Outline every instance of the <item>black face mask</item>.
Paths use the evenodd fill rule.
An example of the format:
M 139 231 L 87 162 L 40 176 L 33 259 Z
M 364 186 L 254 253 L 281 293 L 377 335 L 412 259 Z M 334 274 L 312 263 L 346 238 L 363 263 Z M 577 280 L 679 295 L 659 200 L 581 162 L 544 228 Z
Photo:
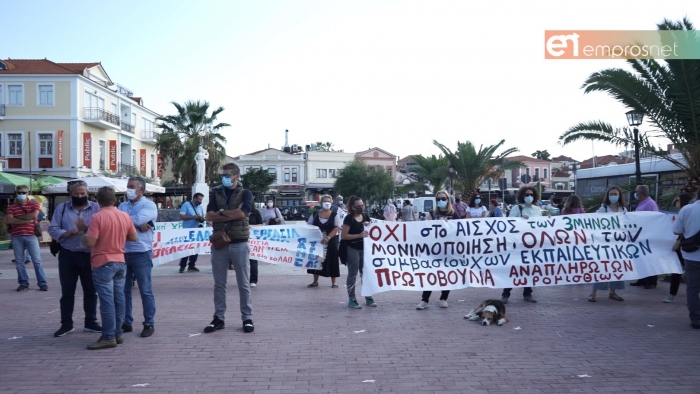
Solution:
M 354 213 L 357 214 L 362 214 L 363 212 L 363 208 L 353 208 Z
M 88 201 L 88 197 L 86 196 L 84 197 L 71 197 L 71 202 L 73 206 L 75 206 L 79 207 L 87 205 Z

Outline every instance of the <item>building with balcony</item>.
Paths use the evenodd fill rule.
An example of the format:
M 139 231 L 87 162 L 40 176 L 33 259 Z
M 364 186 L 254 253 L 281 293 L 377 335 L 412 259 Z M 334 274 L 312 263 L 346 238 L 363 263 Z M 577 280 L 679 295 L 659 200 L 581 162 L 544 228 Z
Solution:
M 376 147 L 360 152 L 355 153 L 357 158 L 364 161 L 369 166 L 377 166 L 383 169 L 394 179 L 396 179 L 397 165 L 397 156 L 390 153 L 382 149 Z
M 271 148 L 266 149 L 238 156 L 232 158 L 232 161 L 239 166 L 241 173 L 244 174 L 252 169 L 265 169 L 270 173 L 275 175 L 276 179 L 266 194 L 274 197 L 278 206 L 299 206 L 304 205 L 304 196 L 306 180 L 305 158 L 303 154 L 294 154 Z
M 355 159 L 355 153 L 347 153 L 343 151 L 321 151 L 309 150 L 306 154 L 306 169 L 307 173 L 306 196 L 306 201 L 318 201 L 321 195 L 328 194 L 335 195 L 334 185 L 337 178 L 343 168 Z
M 46 59 L 16 60 L 0 60 L 0 157 L 7 161 L 7 172 L 28 174 L 43 171 L 49 175 L 75 178 L 93 174 L 135 172 L 151 178 L 159 178 L 157 167 L 158 153 L 155 149 L 155 120 L 158 114 L 145 107 L 142 98 L 134 97 L 131 91 L 114 83 L 100 63 L 56 63 Z

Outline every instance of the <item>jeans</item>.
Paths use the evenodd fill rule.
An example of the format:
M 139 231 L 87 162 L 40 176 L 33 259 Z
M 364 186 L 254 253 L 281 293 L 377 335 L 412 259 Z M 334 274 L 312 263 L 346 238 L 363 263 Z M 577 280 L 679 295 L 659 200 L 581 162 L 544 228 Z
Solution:
M 188 264 L 188 259 L 189 261 L 189 267 L 193 269 L 198 258 L 198 254 L 193 254 L 195 255 L 188 256 L 181 259 L 180 262 L 179 266 L 185 268 Z
M 347 251 L 347 261 L 348 275 L 346 283 L 347 290 L 349 299 L 356 299 L 355 292 L 358 272 L 359 270 L 360 276 L 360 283 L 361 283 L 363 260 L 363 250 L 358 250 L 348 246 Z M 364 297 L 367 298 L 372 298 L 370 297 Z
M 96 323 L 97 296 L 93 280 L 89 253 L 81 252 L 75 252 L 65 249 L 60 249 L 58 256 L 58 269 L 62 295 L 60 301 L 61 325 L 65 327 L 73 327 L 73 321 L 72 317 L 74 309 L 75 295 L 78 280 L 80 280 L 83 293 L 83 307 L 85 315 L 85 328 Z
M 700 324 L 700 261 L 696 261 L 685 259 L 686 282 L 687 304 L 689 312 L 689 316 L 692 324 Z
M 531 296 L 533 291 L 531 287 L 524 287 L 523 292 L 523 297 L 527 297 Z M 504 288 L 502 293 L 502 297 L 509 298 L 512 288 Z
M 133 321 L 132 302 L 132 289 L 134 277 L 136 279 L 141 297 L 144 319 L 143 325 L 154 325 L 154 319 L 156 311 L 155 299 L 152 289 L 152 281 L 151 272 L 153 266 L 151 256 L 151 251 L 139 252 L 125 253 L 126 271 L 126 282 L 124 288 L 125 300 L 126 302 L 124 324 L 132 325 Z
M 257 283 L 258 281 L 258 261 L 256 260 L 249 260 L 250 262 L 250 283 Z
M 13 248 L 15 259 L 15 264 L 18 275 L 18 282 L 20 285 L 29 286 L 29 280 L 25 264 L 25 249 L 30 257 L 33 264 L 38 286 L 46 286 L 47 284 L 46 278 L 43 269 L 38 238 L 34 235 L 30 236 L 15 236 L 11 237 L 11 243 Z
M 100 301 L 100 312 L 102 325 L 103 329 L 102 334 L 102 339 L 109 340 L 122 336 L 122 332 L 121 327 L 124 321 L 125 305 L 124 290 L 126 269 L 126 264 L 121 262 L 111 262 L 92 270 L 93 281 Z
M 427 302 L 425 303 L 429 302 L 429 299 L 432 293 L 432 291 L 423 291 L 422 296 L 422 301 Z M 440 301 L 441 300 L 447 300 L 450 292 L 449 290 L 443 290 L 445 291 L 441 291 Z
M 211 254 L 211 261 L 214 280 L 214 294 L 215 314 L 220 320 L 224 320 L 226 309 L 226 289 L 229 264 L 233 264 L 235 271 L 239 294 L 239 301 L 242 321 L 252 319 L 252 305 L 249 276 L 249 250 L 247 242 L 231 243 L 227 247 L 217 250 L 212 247 Z

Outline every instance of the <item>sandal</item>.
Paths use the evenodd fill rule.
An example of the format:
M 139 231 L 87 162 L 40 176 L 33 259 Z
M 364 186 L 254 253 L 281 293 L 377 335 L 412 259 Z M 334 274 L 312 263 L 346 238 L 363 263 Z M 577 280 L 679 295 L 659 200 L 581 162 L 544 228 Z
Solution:
M 338 285 L 334 284 L 330 287 L 334 288 L 338 288 Z
M 618 301 L 624 301 L 624 299 L 618 295 L 616 294 L 609 294 L 609 298 Z
M 310 288 L 314 287 L 317 287 L 318 285 L 318 283 L 312 283 L 306 286 Z
M 588 301 L 591 302 L 596 302 L 596 296 L 592 294 L 590 296 L 589 294 Z

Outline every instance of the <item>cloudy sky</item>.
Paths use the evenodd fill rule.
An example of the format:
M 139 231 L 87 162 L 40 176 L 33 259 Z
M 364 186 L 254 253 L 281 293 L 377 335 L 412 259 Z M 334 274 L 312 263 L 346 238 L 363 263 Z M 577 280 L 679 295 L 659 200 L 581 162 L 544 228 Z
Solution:
M 354 152 L 377 146 L 399 156 L 439 153 L 432 143 L 433 139 L 453 148 L 459 140 L 488 145 L 506 139 L 505 147 L 517 147 L 523 155 L 545 149 L 554 155 L 563 154 L 582 160 L 595 154 L 613 154 L 622 150 L 599 143 L 580 142 L 563 148 L 557 144 L 558 135 L 580 121 L 600 119 L 616 125 L 625 125 L 624 107 L 602 93 L 584 95 L 579 86 L 592 72 L 609 67 L 625 67 L 624 61 L 596 60 L 544 60 L 544 29 L 653 30 L 663 18 L 678 19 L 687 16 L 700 27 L 700 2 L 696 1 L 503 1 L 483 2 L 461 1 L 177 1 L 61 2 L 38 0 L 3 4 L 0 23 L 7 35 L 0 45 L 0 58 L 46 58 L 58 62 L 101 61 L 111 78 L 144 98 L 146 106 L 162 114 L 173 113 L 172 101 L 207 100 L 215 107 L 224 106 L 220 121 L 232 124 L 226 131 L 228 156 L 284 145 L 284 129 L 290 130 L 290 144 L 306 145 L 318 141 L 331 141 L 336 148 Z

